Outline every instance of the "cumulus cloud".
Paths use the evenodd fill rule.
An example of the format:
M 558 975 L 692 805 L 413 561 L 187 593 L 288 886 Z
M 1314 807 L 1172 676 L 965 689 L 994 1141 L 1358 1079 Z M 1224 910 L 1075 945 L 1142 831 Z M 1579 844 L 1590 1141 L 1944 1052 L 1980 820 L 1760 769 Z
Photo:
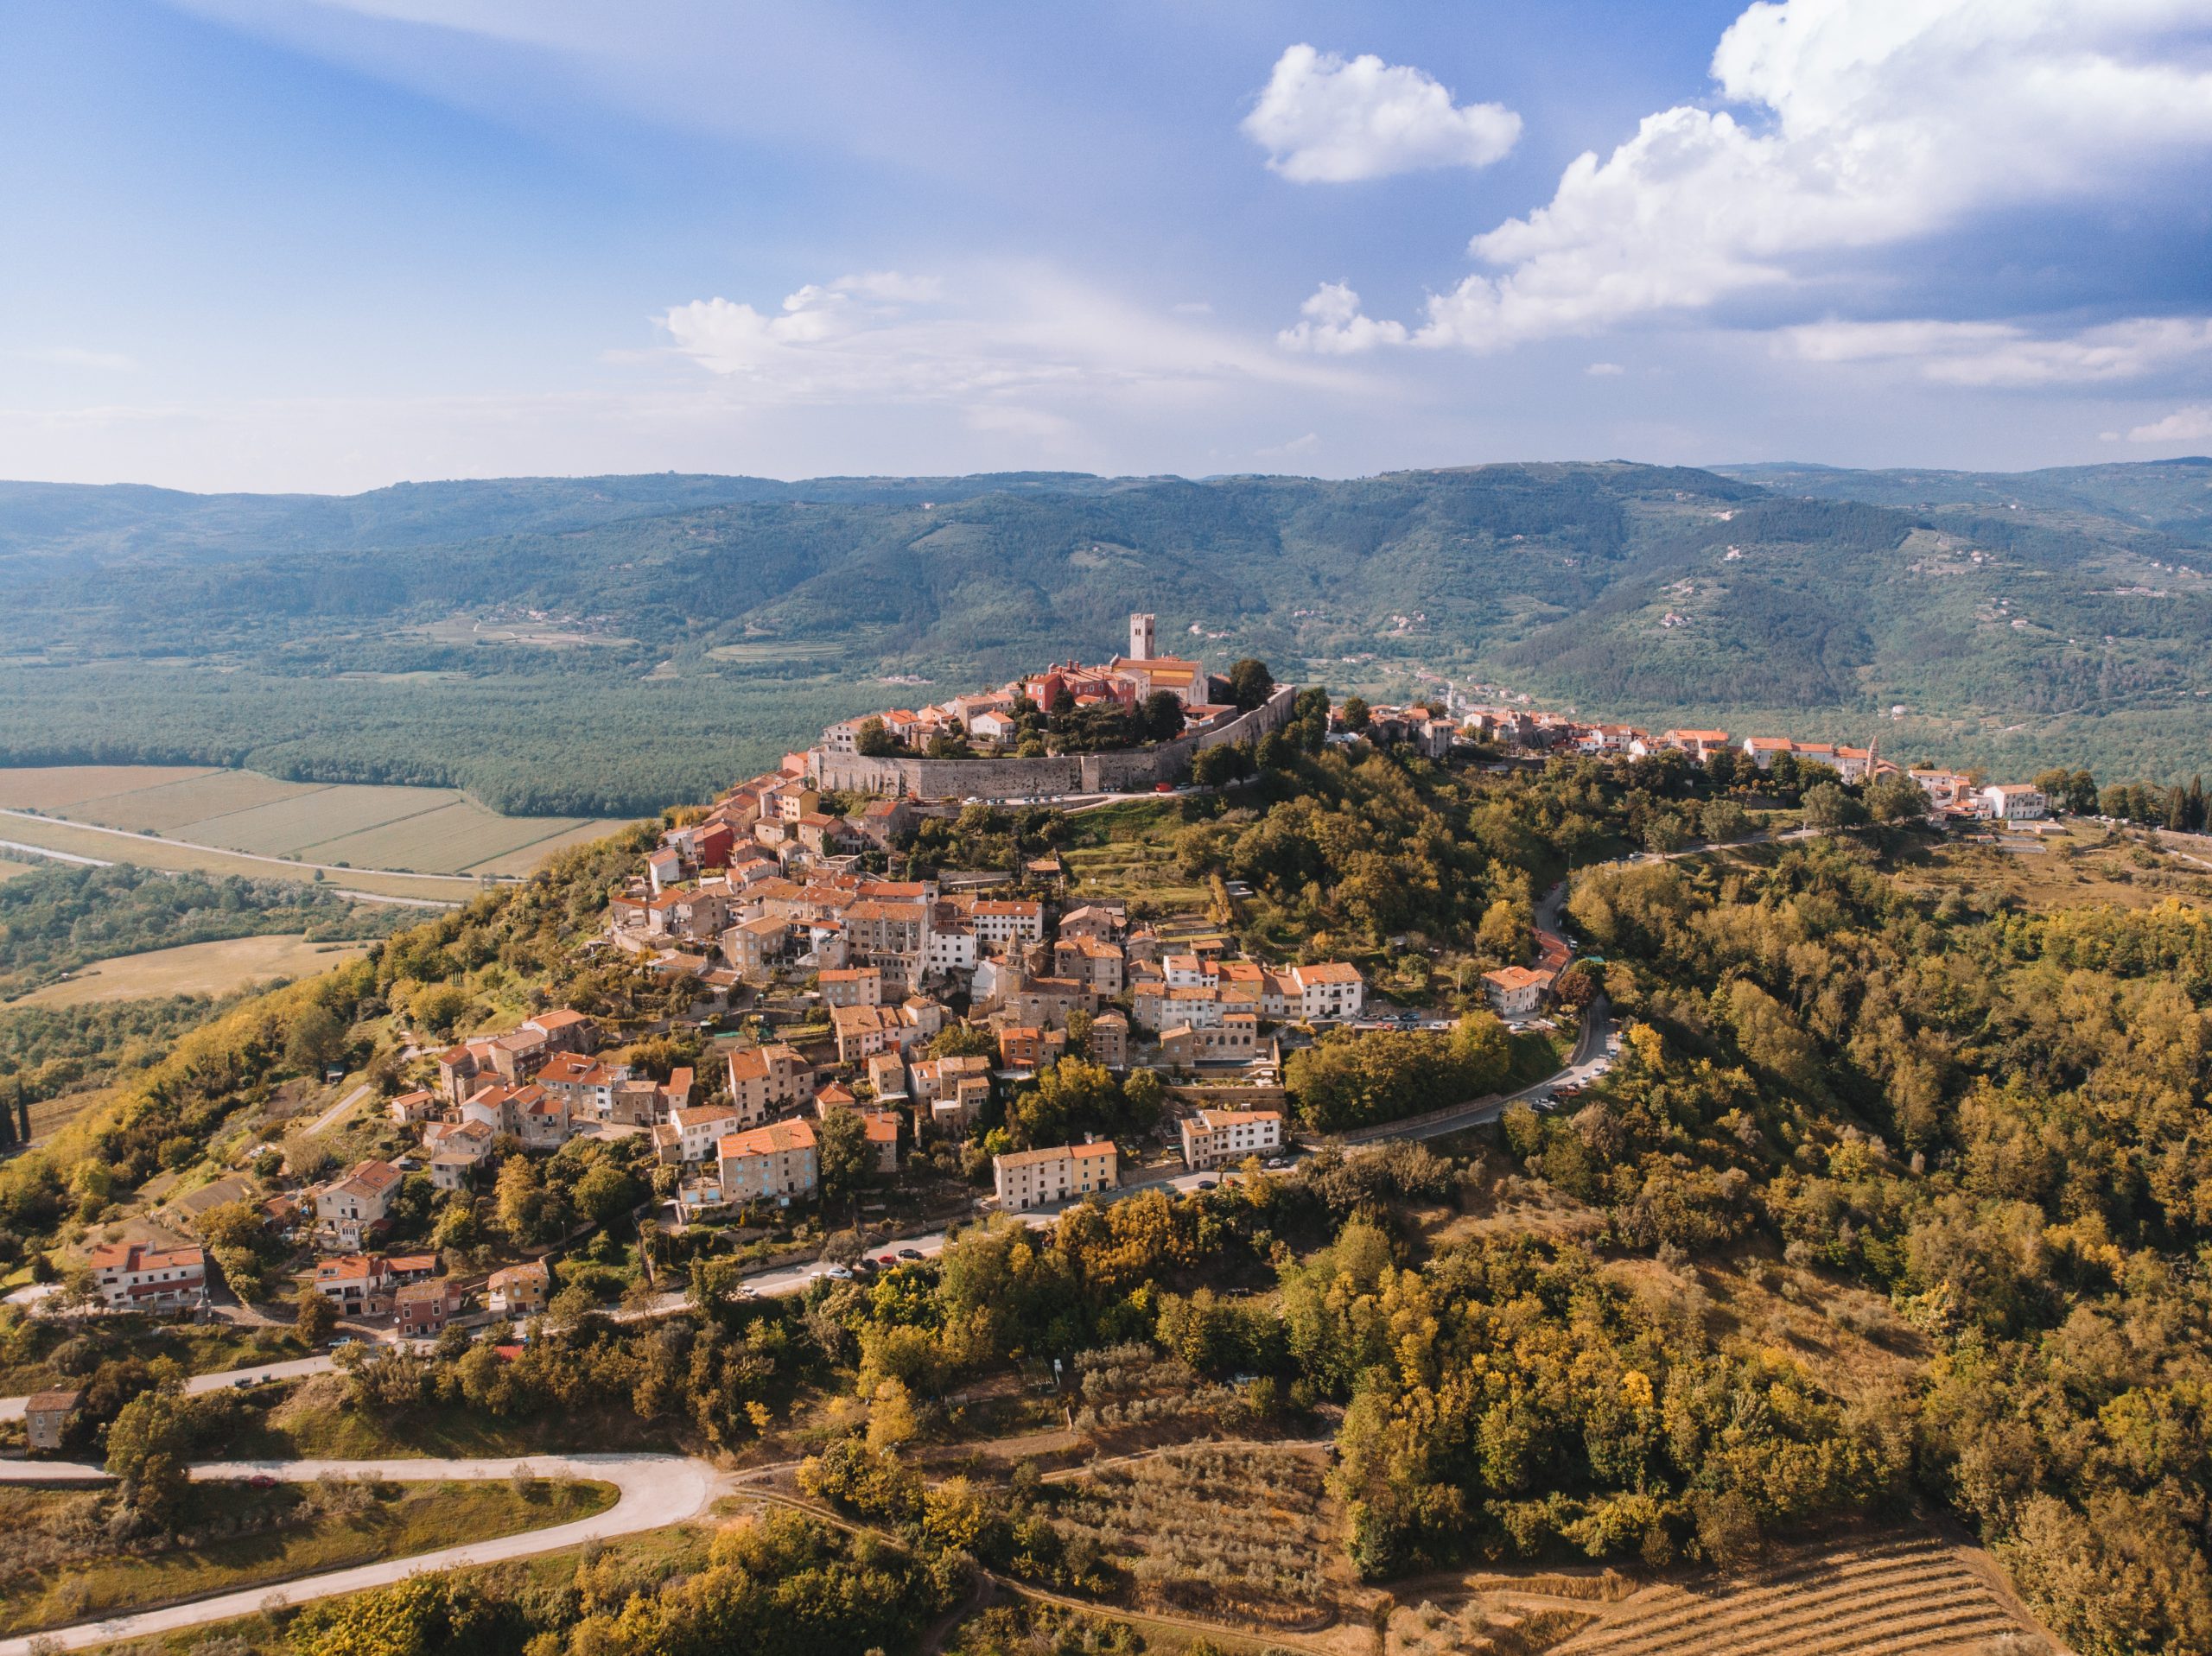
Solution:
M 1450 90 L 1417 67 L 1389 65 L 1371 54 L 1348 60 L 1299 43 L 1285 50 L 1240 130 L 1268 151 L 1268 167 L 1295 182 L 1352 182 L 1434 168 L 1488 166 L 1510 152 L 1521 131 L 1521 117 L 1497 103 L 1455 105 Z
M 1301 321 L 1279 333 L 1278 342 L 1287 349 L 1325 354 L 1352 354 L 1380 345 L 1405 343 L 1408 330 L 1399 322 L 1367 318 L 1361 311 L 1359 297 L 1346 283 L 1325 283 L 1301 305 Z
M 1977 387 L 2020 388 L 2135 378 L 2212 352 L 2212 318 L 2145 318 L 2123 320 L 2058 336 L 2040 336 L 2012 323 L 1912 320 L 1865 322 L 1831 320 L 1783 329 L 1779 337 L 1783 348 L 1805 360 L 1827 363 L 1904 361 L 1931 381 Z
M 2212 439 L 2212 407 L 2197 405 L 2182 408 L 2158 421 L 2132 428 L 2127 434 L 2128 441 L 2139 443 L 2171 443 Z
M 2010 206 L 2092 199 L 2140 178 L 2159 161 L 2212 144 L 2212 75 L 2201 49 L 2211 0 L 1786 0 L 1751 5 L 1723 35 L 1711 67 L 1724 109 L 1683 105 L 1650 115 L 1607 157 L 1587 152 L 1568 165 L 1549 203 L 1471 238 L 1471 255 L 1495 270 L 1431 297 L 1413 343 L 1492 351 L 1540 339 L 1595 332 L 1651 313 L 1695 311 L 1755 289 L 1783 289 L 1823 275 L 1845 256 L 1933 236 L 1978 214 Z

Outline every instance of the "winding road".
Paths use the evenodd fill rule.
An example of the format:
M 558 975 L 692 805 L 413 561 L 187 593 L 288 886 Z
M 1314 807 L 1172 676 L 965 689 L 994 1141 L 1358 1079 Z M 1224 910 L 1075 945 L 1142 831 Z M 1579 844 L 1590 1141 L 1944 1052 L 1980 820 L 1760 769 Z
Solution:
M 451 1482 L 506 1479 L 521 1469 L 536 1476 L 611 1482 L 620 1494 L 615 1505 L 593 1518 L 346 1569 L 278 1585 L 257 1587 L 0 1641 L 0 1656 L 29 1656 L 35 1637 L 44 1648 L 85 1649 L 256 1614 L 272 1596 L 293 1603 L 391 1585 L 416 1573 L 499 1562 L 673 1525 L 703 1513 L 724 1488 L 724 1476 L 702 1461 L 669 1454 L 539 1456 L 523 1459 L 228 1462 L 194 1465 L 190 1475 L 199 1482 L 271 1477 L 285 1482 L 310 1482 L 324 1476 L 416 1482 Z M 0 1482 L 88 1482 L 105 1478 L 99 1469 L 10 1462 L 0 1463 Z
M 614 1507 L 588 1520 L 311 1577 L 276 1588 L 251 1589 L 40 1634 L 48 1648 L 83 1649 L 254 1614 L 274 1592 L 290 1604 L 389 1585 L 416 1573 L 505 1560 L 671 1525 L 696 1517 L 739 1481 L 696 1459 L 677 1455 L 556 1455 L 528 1459 L 233 1462 L 206 1463 L 191 1469 L 194 1480 L 269 1478 L 302 1482 L 327 1475 L 416 1481 L 454 1481 L 508 1477 L 524 1465 L 537 1475 L 610 1482 L 621 1494 Z M 1385 1124 L 1345 1147 L 1362 1150 L 1389 1140 L 1431 1139 L 1494 1120 L 1515 1101 L 1543 1101 L 1561 1084 L 1591 1080 L 1605 1069 L 1614 1031 L 1603 998 L 1591 1006 L 1570 1063 L 1546 1079 L 1511 1094 L 1476 1101 L 1417 1120 Z M 191 1377 L 185 1389 L 196 1392 L 326 1372 L 336 1365 L 327 1355 Z M 101 1468 L 71 1463 L 0 1461 L 0 1482 L 87 1483 L 105 1481 Z M 749 1294 L 767 1296 L 800 1293 L 832 1267 L 817 1262 L 760 1275 L 745 1285 Z M 1560 928 L 1564 885 L 1548 893 L 1537 910 L 1536 931 L 1548 963 L 1567 958 L 1570 945 Z M 1224 1173 L 1200 1170 L 1124 1187 L 1141 1190 L 1163 1184 L 1185 1193 Z M 928 1258 L 941 1252 L 947 1239 L 940 1233 L 885 1246 L 887 1251 L 909 1247 Z M 684 1296 L 669 1293 L 639 1311 L 614 1313 L 620 1318 L 664 1315 L 681 1307 Z M 22 1418 L 27 1398 L 0 1398 L 0 1421 Z M 29 1656 L 31 1638 L 0 1640 L 0 1656 Z M 1047 1209 L 1021 1215 L 1032 1226 L 1050 1226 L 1058 1215 Z

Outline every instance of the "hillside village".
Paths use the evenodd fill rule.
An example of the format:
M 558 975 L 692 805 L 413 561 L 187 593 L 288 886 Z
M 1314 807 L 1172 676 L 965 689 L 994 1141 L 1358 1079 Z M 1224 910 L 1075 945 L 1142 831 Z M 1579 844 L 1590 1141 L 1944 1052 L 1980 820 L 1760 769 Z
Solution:
M 826 1160 L 858 1156 L 865 1179 L 891 1185 L 916 1152 L 943 1151 L 991 1183 L 981 1208 L 1032 1213 L 1121 1187 L 1150 1139 L 1192 1171 L 1283 1153 L 1292 1138 L 1284 1082 L 1286 1047 L 1330 1029 L 1396 1028 L 1399 1012 L 1376 1019 L 1365 977 L 1349 961 L 1250 959 L 1203 916 L 1132 917 L 1125 903 L 1071 897 L 1058 856 L 1027 859 L 1018 868 L 893 877 L 921 822 L 958 814 L 978 799 L 842 794 L 822 784 L 830 761 L 896 750 L 960 765 L 1017 765 L 1077 731 L 1158 746 L 1274 703 L 1279 693 L 1255 663 L 1217 677 L 1196 661 L 1156 656 L 1152 616 L 1130 617 L 1130 652 L 1097 668 L 1068 663 L 919 711 L 896 709 L 830 726 L 819 746 L 674 819 L 609 902 L 596 949 L 688 986 L 702 1057 L 647 1072 L 583 1012 L 560 1007 L 422 1056 L 416 1084 L 384 1106 L 407 1152 L 361 1161 L 267 1205 L 270 1216 L 314 1252 L 311 1285 L 340 1316 L 433 1336 L 452 1321 L 524 1317 L 545 1308 L 555 1282 L 543 1259 L 523 1259 L 464 1285 L 444 1274 L 437 1252 L 388 1247 L 409 1178 L 440 1192 L 481 1190 L 510 1157 L 546 1158 L 587 1139 L 634 1158 L 663 1230 L 753 1227 L 823 1204 Z M 1424 757 L 1509 765 L 1559 753 L 1694 765 L 1726 784 L 1909 781 L 1939 822 L 2033 822 L 2053 807 L 2043 790 L 1931 768 L 1901 769 L 1866 747 L 1680 727 L 1657 733 L 1519 709 L 1371 706 L 1352 696 L 1325 706 L 1328 742 L 1402 746 Z M 1145 1133 L 1020 1146 L 995 1127 L 1010 1099 L 1070 1056 L 1092 1065 L 1144 1104 Z M 209 1262 L 201 1247 L 161 1239 L 101 1244 L 89 1262 L 98 1296 L 115 1308 L 190 1311 L 207 1304 Z M 1538 933 L 1530 957 L 1482 974 L 1487 1003 L 1516 1029 L 1545 1018 L 1569 951 L 1556 935 Z M 199 1210 L 251 1188 L 235 1180 L 200 1194 Z

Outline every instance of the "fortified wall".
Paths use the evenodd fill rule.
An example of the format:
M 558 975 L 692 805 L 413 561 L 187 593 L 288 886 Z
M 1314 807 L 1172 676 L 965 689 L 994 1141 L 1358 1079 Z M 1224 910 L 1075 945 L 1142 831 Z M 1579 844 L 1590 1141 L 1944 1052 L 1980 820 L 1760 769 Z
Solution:
M 819 746 L 809 751 L 809 775 L 817 787 L 893 797 L 913 796 L 927 800 L 1060 795 L 1112 791 L 1141 791 L 1182 777 L 1199 749 L 1234 742 L 1252 742 L 1290 722 L 1297 688 L 1279 685 L 1267 702 L 1217 727 L 1149 747 L 1099 753 L 1042 758 L 940 759 L 902 757 L 874 758 L 832 753 Z

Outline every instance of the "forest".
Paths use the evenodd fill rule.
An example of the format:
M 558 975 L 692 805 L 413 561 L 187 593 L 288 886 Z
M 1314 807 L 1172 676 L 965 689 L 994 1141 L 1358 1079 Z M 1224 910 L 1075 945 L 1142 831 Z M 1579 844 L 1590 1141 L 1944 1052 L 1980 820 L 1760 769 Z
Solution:
M 1321 667 L 1366 690 L 1426 673 L 1488 680 L 1604 718 L 1762 725 L 1853 740 L 1895 713 L 1897 739 L 1936 742 L 1948 763 L 2080 764 L 2164 784 L 2183 780 L 2211 720 L 2196 698 L 2212 611 L 2201 549 L 2212 527 L 2173 468 L 2102 467 L 2095 477 L 2027 482 L 1994 503 L 1995 479 L 1914 499 L 1881 473 L 1745 475 L 1614 464 L 1478 466 L 1339 481 L 1279 478 L 1111 479 L 1053 475 L 941 479 L 627 479 L 421 485 L 339 501 L 24 486 L 0 488 L 0 576 L 36 645 L 0 663 L 0 758 L 16 764 L 149 761 L 241 765 L 289 778 L 455 784 L 505 812 L 641 813 L 699 795 L 886 699 L 882 680 L 925 701 L 1050 660 L 1113 650 L 1130 607 L 1154 609 L 1174 648 Z
M 389 933 L 405 917 L 391 905 L 368 904 L 293 881 L 162 872 L 125 863 L 100 867 L 43 862 L 0 885 L 0 1003 L 14 999 L 93 961 L 153 950 L 239 936 L 299 932 L 314 941 L 373 937 Z

